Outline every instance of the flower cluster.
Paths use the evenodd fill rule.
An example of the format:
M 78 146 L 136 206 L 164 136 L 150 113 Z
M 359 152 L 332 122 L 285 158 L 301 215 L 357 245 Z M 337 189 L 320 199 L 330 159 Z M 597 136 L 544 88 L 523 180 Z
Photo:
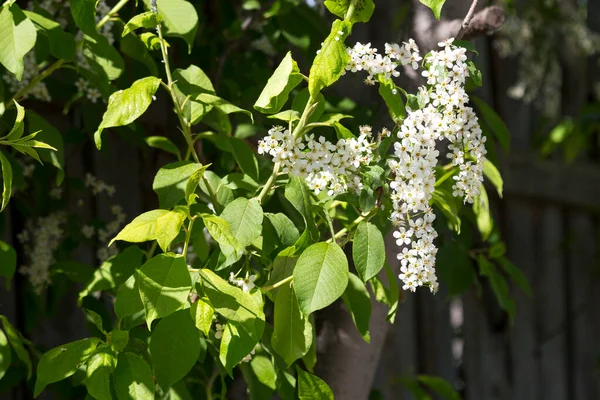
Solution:
M 95 196 L 104 192 L 109 196 L 112 197 L 116 190 L 114 186 L 106 184 L 106 183 L 98 179 L 90 173 L 87 173 L 85 179 L 85 183 L 84 181 L 85 186 L 92 189 L 92 192 Z
M 418 62 L 422 60 L 417 44 L 411 39 L 402 45 L 385 43 L 385 55 L 379 54 L 376 48 L 372 48 L 370 42 L 364 45 L 359 42 L 352 48 L 347 48 L 347 52 L 350 57 L 350 61 L 345 69 L 352 72 L 363 71 L 367 72 L 368 76 L 365 80 L 366 85 L 375 85 L 377 75 L 387 79 L 399 76 L 399 72 L 395 69 L 400 65 L 404 66 L 409 65 L 414 69 L 418 69 Z
M 39 75 L 39 71 L 36 59 L 35 52 L 32 50 L 25 55 L 23 60 L 24 64 L 23 74 L 21 81 L 17 80 L 16 76 L 10 73 L 3 74 L 3 79 L 8 87 L 8 91 L 14 94 L 28 86 L 32 79 Z M 26 97 L 31 97 L 44 102 L 51 102 L 51 97 L 47 87 L 44 82 L 39 82 L 24 95 Z
M 112 238 L 119 232 L 126 222 L 126 215 L 120 205 L 113 205 L 111 208 L 111 214 L 113 215 L 114 219 L 107 223 L 104 228 L 98 229 L 98 238 L 101 243 L 101 245 L 96 254 L 98 260 L 103 261 L 117 254 L 118 254 L 118 247 L 114 246 L 108 247 L 107 245 Z
M 248 292 L 254 288 L 255 286 L 254 282 L 257 278 L 256 275 L 251 275 L 244 278 L 237 278 L 233 272 L 231 272 L 230 275 L 229 282 L 241 288 L 244 292 Z
M 393 234 L 402 250 L 397 257 L 402 261 L 400 278 L 404 283 L 403 288 L 413 291 L 420 286 L 429 286 L 432 292 L 438 291 L 438 284 L 435 269 L 435 264 L 437 249 L 434 243 L 437 233 L 432 226 L 435 216 L 430 204 L 435 188 L 435 168 L 438 162 L 439 151 L 435 148 L 438 141 L 446 140 L 450 143 L 448 156 L 457 172 L 454 176 L 453 195 L 464 198 L 465 202 L 472 203 L 479 192 L 483 177 L 482 166 L 486 152 L 484 145 L 485 140 L 474 112 L 467 104 L 469 99 L 464 87 L 468 74 L 466 49 L 452 45 L 453 38 L 439 44 L 442 50 L 429 52 L 424 61 L 426 68 L 422 73 L 428 83 L 420 88 L 417 96 L 419 108 L 414 110 L 407 106 L 407 115 L 398 132 L 398 141 L 394 143 L 394 158 L 388 162 L 394 179 L 390 184 L 393 207 L 392 223 L 399 228 Z M 369 45 L 358 45 L 350 52 L 353 60 L 348 68 L 352 71 L 365 70 L 373 81 L 381 74 L 388 79 L 389 70 L 378 68 L 385 63 L 374 60 L 386 59 L 370 49 Z M 386 44 L 386 56 L 416 68 L 421 58 L 413 40 L 400 46 L 395 44 Z
M 23 265 L 18 269 L 21 273 L 27 276 L 34 290 L 37 294 L 41 293 L 50 280 L 50 267 L 54 264 L 55 260 L 54 254 L 58 247 L 62 241 L 64 233 L 62 226 L 66 221 L 66 214 L 59 212 L 34 220 L 29 220 L 26 224 L 25 230 L 18 234 L 18 238 L 24 249 L 24 254 L 27 254 L 29 263 Z
M 296 138 L 289 130 L 279 126 L 275 126 L 268 132 L 269 134 L 259 141 L 258 153 L 272 155 L 274 161 L 283 165 L 283 171 L 292 176 L 296 176 L 305 179 L 310 189 L 317 194 L 325 190 L 329 196 L 340 194 L 353 190 L 360 193 L 362 185 L 359 173 L 360 168 L 371 163 L 374 158 L 372 149 L 374 145 L 370 140 L 371 127 L 362 127 L 359 138 L 340 139 L 335 145 L 322 137 L 315 139 L 314 134 L 308 135 L 304 138 Z

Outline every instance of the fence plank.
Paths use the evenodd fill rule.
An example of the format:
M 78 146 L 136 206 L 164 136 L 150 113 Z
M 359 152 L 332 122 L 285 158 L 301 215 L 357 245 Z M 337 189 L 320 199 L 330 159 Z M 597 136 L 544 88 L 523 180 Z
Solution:
M 567 340 L 566 322 L 567 314 L 566 306 L 565 265 L 564 260 L 563 225 L 561 211 L 558 207 L 547 206 L 540 212 L 540 228 L 538 232 L 537 265 L 534 276 L 535 289 L 534 296 L 534 318 L 537 334 L 536 352 L 539 354 L 538 367 L 540 390 L 540 399 L 554 399 L 559 400 L 568 399 Z
M 596 288 L 600 281 L 598 272 L 597 249 L 598 240 L 596 228 L 592 217 L 581 211 L 569 211 L 569 264 L 568 273 L 569 315 L 568 326 L 570 331 L 569 338 L 569 365 L 572 377 L 572 389 L 571 398 L 578 400 L 596 399 L 600 398 L 600 373 L 597 363 L 600 347 L 597 340 L 600 335 L 600 310 L 597 306 L 600 302 L 600 294 Z

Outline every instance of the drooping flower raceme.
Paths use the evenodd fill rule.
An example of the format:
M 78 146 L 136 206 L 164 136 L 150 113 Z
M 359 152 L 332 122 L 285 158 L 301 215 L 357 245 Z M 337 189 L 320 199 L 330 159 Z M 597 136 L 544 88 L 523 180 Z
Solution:
M 372 149 L 376 145 L 370 141 L 370 127 L 362 127 L 358 138 L 340 139 L 335 145 L 323 137 L 315 138 L 314 134 L 307 135 L 304 139 L 295 138 L 289 130 L 278 125 L 269 130 L 269 135 L 259 141 L 258 154 L 270 154 L 276 162 L 283 164 L 283 171 L 292 176 L 296 176 L 305 179 L 310 189 L 317 194 L 324 191 L 331 196 L 351 191 L 361 192 L 362 186 L 359 171 L 362 167 L 371 163 L 374 158 Z
M 453 195 L 464 198 L 465 202 L 471 203 L 478 194 L 483 180 L 482 166 L 486 152 L 484 145 L 485 140 L 474 112 L 467 104 L 469 99 L 463 87 L 469 74 L 466 62 L 466 49 L 452 45 L 453 39 L 438 44 L 442 50 L 429 52 L 424 61 L 426 68 L 422 74 L 427 80 L 427 84 L 419 88 L 419 109 L 407 109 L 407 114 L 398 132 L 398 141 L 394 143 L 394 158 L 388 162 L 394 179 L 390 184 L 393 205 L 392 222 L 398 228 L 393 234 L 402 250 L 398 255 L 401 262 L 401 273 L 399 277 L 404 283 L 403 288 L 413 291 L 420 286 L 428 286 L 434 293 L 438 288 L 435 266 L 437 248 L 434 243 L 437 233 L 432 226 L 435 216 L 430 204 L 435 188 L 435 168 L 438 162 L 439 151 L 435 148 L 438 141 L 446 140 L 450 143 L 448 156 L 457 172 L 454 176 Z M 421 58 L 417 47 L 413 40 L 400 46 L 396 44 L 386 44 L 386 56 L 382 57 L 369 45 L 358 44 L 352 49 L 348 49 L 352 60 L 347 69 L 354 71 L 365 70 L 369 75 L 366 83 L 371 83 L 382 73 L 385 79 L 395 75 L 395 67 L 390 69 L 387 64 L 395 65 L 392 59 L 416 69 Z

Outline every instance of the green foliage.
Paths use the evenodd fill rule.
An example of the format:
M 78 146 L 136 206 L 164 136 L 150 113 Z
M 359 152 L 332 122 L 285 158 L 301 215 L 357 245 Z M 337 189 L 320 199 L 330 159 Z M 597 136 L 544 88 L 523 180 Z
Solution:
M 139 400 L 153 398 L 155 391 L 155 385 L 153 379 L 153 375 L 150 367 L 143 358 L 133 353 L 127 352 L 119 354 L 118 359 L 117 366 L 114 373 L 114 385 L 116 394 L 118 400 Z
M 36 41 L 36 30 L 34 25 L 31 21 L 17 5 L 11 3 L 3 4 L 0 14 L 0 63 L 9 71 L 15 75 L 18 80 L 22 79 L 24 67 L 23 58 L 33 47 Z
M 166 317 L 183 306 L 191 289 L 192 283 L 184 258 L 180 256 L 177 256 L 170 254 L 160 254 L 151 259 L 147 262 L 136 272 L 135 279 L 136 283 L 145 312 L 147 325 L 150 330 L 151 323 L 156 319 Z
M 161 320 L 151 334 L 149 350 L 153 361 L 154 372 L 159 386 L 165 391 L 176 382 L 185 376 L 197 361 L 200 351 L 199 332 L 194 323 L 188 310 L 180 310 Z
M 332 26 L 331 32 L 325 40 L 310 69 L 309 82 L 309 91 L 312 98 L 315 99 L 322 89 L 331 85 L 337 81 L 345 70 L 345 67 L 348 63 L 349 58 L 344 43 L 345 39 L 349 36 L 352 27 L 352 23 L 348 21 L 335 20 Z
M 301 400 L 333 400 L 334 396 L 331 389 L 322 379 L 299 368 L 297 368 L 298 376 L 298 398 Z
M 366 282 L 378 274 L 383 267 L 385 262 L 385 246 L 383 237 L 380 231 L 374 224 L 362 221 L 357 227 L 353 241 L 352 253 L 355 266 L 363 282 Z
M 333 14 L 341 18 L 349 20 L 351 22 L 368 22 L 372 16 L 375 6 L 373 0 L 360 0 L 356 1 L 352 0 L 326 0 L 324 3 L 328 10 Z
M 152 99 L 160 84 L 160 79 L 153 77 L 146 77 L 134 82 L 130 88 L 116 92 L 109 97 L 107 110 L 104 114 L 98 129 L 94 135 L 96 145 L 100 150 L 101 144 L 101 134 L 104 129 L 110 127 L 114 127 L 127 125 L 133 122 L 143 114 L 152 102 Z
M 59 346 L 45 353 L 40 360 L 37 367 L 37 377 L 35 385 L 34 396 L 37 397 L 48 384 L 56 382 L 66 378 L 74 374 L 77 370 L 78 366 L 86 361 L 95 351 L 100 341 L 98 338 L 87 338 Z
M 343 251 L 337 244 L 320 242 L 310 246 L 301 254 L 294 269 L 294 288 L 301 310 L 306 316 L 329 305 L 339 298 L 344 292 L 348 283 L 348 262 Z
M 291 91 L 303 80 L 296 62 L 292 59 L 291 52 L 288 52 L 277 68 L 269 79 L 265 87 L 254 105 L 255 109 L 263 113 L 268 114 L 278 113 L 285 104 Z
M 441 15 L 441 11 L 443 6 L 446 1 L 447 0 L 419 0 L 421 3 L 430 8 L 433 12 L 437 20 L 438 19 L 439 20 Z

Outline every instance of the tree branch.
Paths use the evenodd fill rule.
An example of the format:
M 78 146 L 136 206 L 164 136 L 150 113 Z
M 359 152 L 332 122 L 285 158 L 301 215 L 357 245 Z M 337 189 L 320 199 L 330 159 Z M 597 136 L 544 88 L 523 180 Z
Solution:
M 464 19 L 460 29 L 457 35 L 456 36 L 456 40 L 460 40 L 463 36 L 465 32 L 468 28 L 471 21 L 473 19 L 474 13 L 478 3 L 478 0 L 473 0 L 468 12 Z
M 491 33 L 501 27 L 505 19 L 504 11 L 501 7 L 495 6 L 489 6 L 479 11 L 475 11 L 479 1 L 475 0 L 471 5 L 466 17 L 439 21 L 436 21 L 431 12 L 431 10 L 419 3 L 415 5 L 414 26 L 414 30 L 415 38 L 419 44 L 422 52 L 426 52 L 437 47 L 437 43 L 445 40 L 451 37 L 456 37 L 456 39 L 469 39 Z

